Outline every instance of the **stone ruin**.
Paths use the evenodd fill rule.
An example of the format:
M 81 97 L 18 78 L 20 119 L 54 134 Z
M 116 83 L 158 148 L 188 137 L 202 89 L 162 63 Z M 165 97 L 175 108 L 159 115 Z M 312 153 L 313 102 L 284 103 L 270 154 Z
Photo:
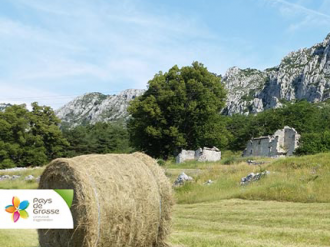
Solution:
M 204 149 L 200 148 L 195 151 L 191 150 L 185 150 L 183 149 L 179 155 L 177 155 L 176 159 L 176 163 L 182 163 L 186 161 L 188 161 L 195 160 L 200 162 L 211 161 L 219 161 L 221 158 L 221 151 L 217 148 L 216 147 L 210 148 L 205 147 L 203 148 Z
M 292 156 L 296 148 L 298 148 L 300 136 L 295 129 L 287 126 L 285 126 L 284 129 L 278 130 L 271 136 L 264 136 L 256 138 L 251 139 L 247 144 L 246 148 L 243 152 L 243 156 L 262 156 L 275 157 Z
M 186 161 L 196 160 L 195 159 L 195 151 L 191 150 L 185 150 L 183 149 L 176 157 L 176 163 L 182 163 Z

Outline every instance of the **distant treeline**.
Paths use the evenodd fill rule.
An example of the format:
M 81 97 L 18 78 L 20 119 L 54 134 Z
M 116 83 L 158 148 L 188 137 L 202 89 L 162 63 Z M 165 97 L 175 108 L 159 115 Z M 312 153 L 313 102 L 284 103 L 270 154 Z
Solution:
M 71 157 L 84 154 L 99 153 L 122 152 L 127 152 L 131 151 L 127 130 L 121 124 L 99 123 L 94 125 L 80 126 L 70 129 L 60 129 L 60 120 L 55 116 L 54 112 L 50 107 L 44 106 L 40 106 L 36 103 L 32 103 L 32 111 L 27 110 L 25 105 L 14 105 L 6 108 L 4 112 L 0 112 L 0 168 L 7 168 L 19 166 L 37 166 L 46 164 L 53 159 L 60 157 Z
M 79 126 L 69 129 L 60 129 L 60 121 L 50 107 L 40 106 L 33 102 L 32 110 L 28 111 L 25 107 L 16 105 L 6 108 L 5 112 L 0 112 L 0 168 L 19 166 L 37 166 L 45 164 L 56 157 L 73 157 L 78 155 L 96 153 L 127 153 L 135 150 L 130 144 L 129 133 L 124 124 L 114 123 L 97 123 L 93 125 Z M 223 150 L 227 149 L 235 151 L 242 151 L 250 138 L 265 135 L 271 134 L 287 125 L 294 128 L 301 134 L 300 147 L 295 154 L 312 154 L 330 151 L 330 106 L 327 102 L 315 104 L 304 101 L 294 103 L 289 103 L 281 108 L 267 110 L 256 115 L 246 115 L 221 116 L 218 120 L 224 124 L 226 133 L 222 133 L 228 140 L 227 144 L 219 147 Z

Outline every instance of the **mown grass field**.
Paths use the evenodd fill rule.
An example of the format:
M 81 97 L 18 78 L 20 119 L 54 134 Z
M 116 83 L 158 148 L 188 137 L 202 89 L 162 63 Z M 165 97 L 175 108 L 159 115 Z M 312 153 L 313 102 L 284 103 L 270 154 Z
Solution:
M 20 229 L 18 230 L 1 229 L 0 232 L 0 246 L 5 247 L 39 247 L 37 231 L 35 230 Z
M 246 164 L 246 159 L 232 154 L 225 154 L 223 160 L 218 163 L 204 163 L 190 162 L 179 165 L 168 163 L 163 167 L 172 181 L 183 171 L 194 178 L 194 181 L 174 190 L 177 203 L 174 210 L 172 234 L 169 239 L 172 246 L 202 247 L 217 246 L 309 246 L 330 246 L 330 152 L 311 156 L 274 159 L 254 159 L 265 162 L 262 166 L 251 166 Z M 0 246 L 17 247 L 38 247 L 37 232 L 33 230 L 0 230 Z M 23 177 L 30 174 L 38 176 L 44 169 L 36 169 L 32 171 L 24 171 L 21 179 L 9 183 L 4 181 L 0 181 L 0 188 L 37 188 L 37 182 L 26 182 Z M 239 186 L 240 178 L 252 172 L 256 173 L 265 170 L 269 170 L 270 174 L 259 181 L 245 186 Z M 209 179 L 213 180 L 214 184 L 208 185 L 203 183 Z
M 214 247 L 218 246 L 231 247 L 237 247 L 250 246 L 257 247 L 271 246 L 275 247 L 288 246 L 330 246 L 330 204 L 326 203 L 301 203 L 266 201 L 254 201 L 238 199 L 228 199 L 213 202 L 190 204 L 179 204 L 175 206 L 174 223 L 174 230 L 170 239 L 172 244 L 176 246 L 203 247 Z

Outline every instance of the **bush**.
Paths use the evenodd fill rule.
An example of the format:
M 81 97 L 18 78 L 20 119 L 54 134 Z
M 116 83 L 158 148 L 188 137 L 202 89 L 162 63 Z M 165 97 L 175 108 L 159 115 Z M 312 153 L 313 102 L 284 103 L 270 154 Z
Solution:
M 236 162 L 236 158 L 234 157 L 229 157 L 223 160 L 223 164 L 228 165 L 234 164 Z
M 325 131 L 322 133 L 309 133 L 303 134 L 300 140 L 300 145 L 298 149 L 297 149 L 295 153 L 299 155 L 313 154 L 330 151 L 330 131 Z
M 164 166 L 166 162 L 164 161 L 166 160 L 160 159 L 157 160 L 158 165 L 163 166 Z
M 12 168 L 16 166 L 14 162 L 13 161 L 9 159 L 6 159 L 2 161 L 0 165 L 0 169 Z

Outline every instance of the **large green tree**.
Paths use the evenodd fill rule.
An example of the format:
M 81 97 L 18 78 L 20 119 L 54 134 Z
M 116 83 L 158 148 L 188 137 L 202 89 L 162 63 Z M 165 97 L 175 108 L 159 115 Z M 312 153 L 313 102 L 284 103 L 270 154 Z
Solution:
M 55 115 L 53 110 L 49 107 L 45 106 L 40 106 L 36 103 L 32 103 L 32 111 L 28 111 L 24 105 L 16 105 L 6 108 L 4 112 L 0 112 L 0 167 L 27 166 L 35 166 L 44 164 L 54 158 L 61 156 L 63 153 L 64 148 L 68 146 L 68 142 L 63 138 L 62 133 L 58 126 L 60 121 Z
M 201 63 L 195 62 L 191 66 L 181 67 L 175 66 L 165 73 L 160 72 L 154 76 L 154 78 L 148 82 L 148 90 L 141 96 L 132 101 L 128 109 L 129 112 L 132 116 L 128 123 L 128 127 L 131 141 L 134 147 L 155 157 L 161 157 L 166 158 L 170 155 L 175 155 L 183 148 L 193 149 L 205 146 L 216 146 L 220 148 L 226 146 L 228 142 L 228 133 L 223 120 L 219 113 L 225 104 L 226 93 L 220 78 L 207 70 Z

